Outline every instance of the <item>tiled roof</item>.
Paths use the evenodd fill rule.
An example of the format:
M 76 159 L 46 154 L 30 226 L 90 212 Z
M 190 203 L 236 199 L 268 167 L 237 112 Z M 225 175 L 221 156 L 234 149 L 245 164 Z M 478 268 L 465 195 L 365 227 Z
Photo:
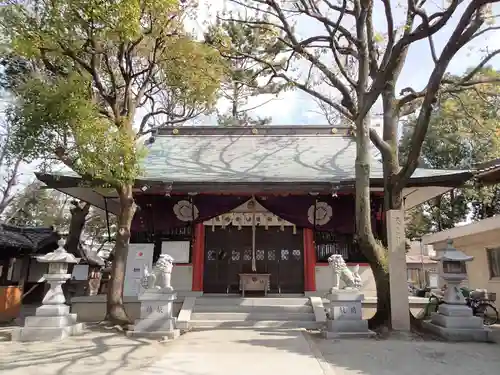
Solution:
M 36 251 L 52 242 L 56 242 L 58 240 L 58 236 L 56 232 L 54 232 L 53 228 L 42 228 L 18 227 L 5 224 L 0 224 L 0 248 L 17 248 L 25 250 Z
M 299 133 L 282 135 L 255 135 L 249 132 L 245 134 L 161 134 L 154 137 L 154 142 L 148 145 L 148 154 L 143 164 L 144 175 L 140 179 L 153 180 L 162 180 L 172 182 L 331 182 L 352 181 L 355 177 L 356 144 L 354 138 L 346 135 L 332 134 L 303 134 Z M 467 172 L 455 170 L 437 170 L 418 168 L 411 178 L 424 178 L 457 174 Z M 372 146 L 371 179 L 383 179 L 382 165 L 377 150 Z
M 424 255 L 425 256 L 417 255 L 408 255 L 407 253 L 406 258 L 406 263 L 415 264 L 422 264 L 420 263 L 429 264 L 437 264 L 437 262 L 433 260 L 428 256 Z

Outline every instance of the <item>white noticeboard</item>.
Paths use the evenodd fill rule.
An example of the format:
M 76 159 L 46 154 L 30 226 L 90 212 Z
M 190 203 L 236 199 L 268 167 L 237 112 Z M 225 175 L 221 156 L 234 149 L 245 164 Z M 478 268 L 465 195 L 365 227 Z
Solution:
M 175 263 L 189 263 L 190 249 L 191 246 L 190 241 L 164 241 L 162 243 L 161 254 L 167 254 L 173 257 Z
M 129 244 L 129 250 L 125 274 L 123 296 L 138 296 L 142 289 L 140 282 L 145 265 L 150 270 L 152 269 L 152 265 L 154 248 L 154 244 L 150 243 L 135 243 L 133 244 Z
M 88 280 L 89 265 L 80 265 L 76 264 L 73 268 L 72 275 L 72 279 L 81 281 L 84 280 Z

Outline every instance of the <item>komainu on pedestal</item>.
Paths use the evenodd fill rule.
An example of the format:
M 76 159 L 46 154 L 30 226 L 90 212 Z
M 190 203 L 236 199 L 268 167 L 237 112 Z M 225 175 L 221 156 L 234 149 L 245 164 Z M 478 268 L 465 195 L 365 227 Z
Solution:
M 363 337 L 371 336 L 375 334 L 368 329 L 368 322 L 362 319 L 362 303 L 364 296 L 360 291 L 362 284 L 362 280 L 359 274 L 359 265 L 354 266 L 352 272 L 347 266 L 342 256 L 338 254 L 334 254 L 327 259 L 333 272 L 334 284 L 327 296 L 329 302 L 325 310 L 327 315 L 326 328 L 323 332 L 324 338 Z M 344 286 L 340 289 L 340 282 L 342 279 Z
M 135 321 L 134 328 L 129 334 L 135 336 L 141 336 L 174 339 L 178 337 L 180 332 L 175 325 L 176 322 L 173 316 L 173 303 L 176 299 L 177 295 L 171 285 L 171 275 L 174 260 L 169 254 L 161 254 L 151 272 L 145 267 L 141 283 L 145 291 L 138 296 L 141 305 L 140 318 Z

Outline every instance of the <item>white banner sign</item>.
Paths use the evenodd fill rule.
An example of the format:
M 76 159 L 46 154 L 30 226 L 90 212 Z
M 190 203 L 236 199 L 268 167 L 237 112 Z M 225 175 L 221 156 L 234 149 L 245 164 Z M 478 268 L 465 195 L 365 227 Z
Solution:
M 191 246 L 190 241 L 163 241 L 162 244 L 162 251 L 161 249 L 162 254 L 167 254 L 173 257 L 175 263 L 189 263 L 190 253 L 190 248 Z
M 140 280 L 145 266 L 151 271 L 152 267 L 154 247 L 154 244 L 150 243 L 135 243 L 133 244 L 129 244 L 129 251 L 127 259 L 123 295 L 126 296 L 138 296 L 141 290 Z

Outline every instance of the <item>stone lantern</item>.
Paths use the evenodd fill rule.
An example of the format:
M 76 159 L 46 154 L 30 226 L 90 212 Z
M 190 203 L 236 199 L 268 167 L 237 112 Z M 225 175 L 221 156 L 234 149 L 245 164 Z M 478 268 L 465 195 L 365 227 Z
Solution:
M 460 288 L 461 283 L 467 279 L 466 262 L 472 261 L 474 257 L 468 255 L 453 247 L 453 241 L 449 239 L 445 250 L 431 258 L 441 263 L 440 271 L 441 277 L 446 283 L 446 287 L 443 299 L 443 304 L 439 305 L 438 312 L 432 314 L 430 322 L 424 322 L 425 327 L 442 337 L 451 341 L 487 341 L 489 329 L 484 327 L 482 319 L 473 315 L 472 309 L 468 306 Z
M 24 327 L 18 328 L 12 332 L 12 341 L 50 341 L 63 339 L 71 335 L 77 334 L 81 332 L 83 328 L 82 324 L 76 322 L 77 318 L 76 314 L 70 314 L 70 307 L 65 304 L 66 300 L 61 286 L 72 276 L 67 273 L 69 264 L 76 264 L 81 260 L 68 252 L 64 248 L 65 240 L 61 238 L 58 242 L 58 248 L 54 251 L 45 255 L 36 257 L 37 261 L 41 263 L 48 263 L 48 273 L 44 275 L 44 279 L 48 282 L 50 287 L 42 302 L 42 306 L 37 308 L 35 316 L 31 316 L 26 318 Z
M 452 240 L 448 240 L 446 249 L 438 255 L 432 258 L 432 259 L 441 263 L 441 276 L 446 283 L 447 287 L 444 294 L 444 303 L 451 305 L 465 305 L 465 300 L 460 288 L 460 284 L 467 279 L 467 275 L 466 262 L 472 261 L 474 257 L 469 256 L 461 251 L 454 248 Z

